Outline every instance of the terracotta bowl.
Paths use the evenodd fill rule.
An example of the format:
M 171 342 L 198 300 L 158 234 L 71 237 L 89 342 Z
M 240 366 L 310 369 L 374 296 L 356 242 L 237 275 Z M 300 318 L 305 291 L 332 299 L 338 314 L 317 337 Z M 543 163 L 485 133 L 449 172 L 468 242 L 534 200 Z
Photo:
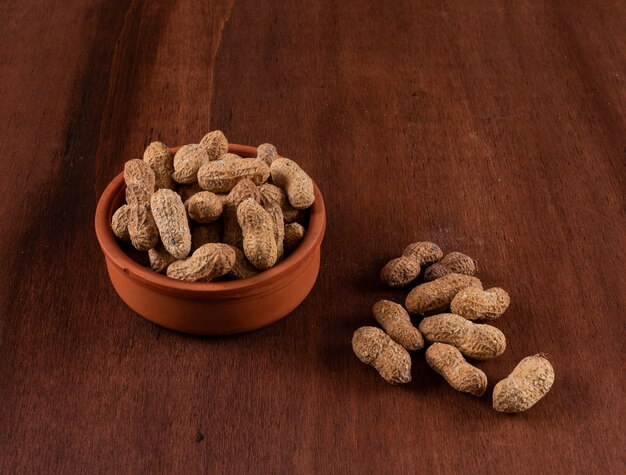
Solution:
M 205 283 L 193 283 L 171 279 L 137 263 L 124 252 L 116 240 L 110 228 L 112 214 L 123 202 L 126 191 L 122 172 L 106 188 L 98 203 L 95 219 L 96 234 L 104 256 L 107 269 L 113 287 L 124 302 L 133 310 L 148 320 L 173 330 L 187 333 L 207 335 L 222 335 L 239 333 L 254 330 L 268 325 L 286 316 L 304 300 L 311 290 L 318 275 L 320 263 L 320 249 L 324 234 L 326 221 L 324 203 L 319 190 L 315 185 L 315 201 L 310 210 L 310 220 L 305 237 L 296 250 L 276 266 L 251 278 L 241 280 Z M 231 144 L 228 151 L 243 156 L 256 156 L 256 148 Z

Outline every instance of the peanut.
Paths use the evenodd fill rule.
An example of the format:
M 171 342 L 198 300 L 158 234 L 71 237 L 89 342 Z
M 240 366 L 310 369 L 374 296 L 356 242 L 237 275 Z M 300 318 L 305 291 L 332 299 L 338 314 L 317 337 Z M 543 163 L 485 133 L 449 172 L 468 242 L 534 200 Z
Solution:
M 260 201 L 260 194 L 259 189 L 250 179 L 243 179 L 234 187 L 226 197 L 224 201 L 223 216 L 223 223 L 224 227 L 223 236 L 223 242 L 232 246 L 239 248 L 243 248 L 243 235 L 237 219 L 237 207 L 246 199 L 252 199 L 258 202 Z
M 173 162 L 174 172 L 171 177 L 177 182 L 181 184 L 190 184 L 198 181 L 198 171 L 204 164 L 209 162 L 209 156 L 207 150 L 199 144 L 190 144 L 182 146 L 174 156 Z
M 210 243 L 202 246 L 195 251 L 192 256 L 186 259 L 177 261 L 169 265 L 167 272 L 168 277 L 176 279 L 194 282 L 199 281 L 208 282 L 229 272 L 232 268 L 235 262 L 235 253 L 230 246 L 218 243 Z
M 543 353 L 525 358 L 519 363 L 508 377 L 495 385 L 493 392 L 493 408 L 499 412 L 516 413 L 528 410 L 550 391 L 555 377 L 554 369 Z
M 259 187 L 261 199 L 261 203 L 264 207 L 272 203 L 278 204 L 282 210 L 285 223 L 292 223 L 297 220 L 302 211 L 292 207 L 287 198 L 287 196 L 284 190 L 272 184 L 266 183 Z
M 160 273 L 164 273 L 169 265 L 177 260 L 177 259 L 168 252 L 164 247 L 162 243 L 159 243 L 158 245 L 148 251 L 148 254 L 151 268 L 156 272 Z
M 259 272 L 247 259 L 244 254 L 240 249 L 235 247 L 231 247 L 235 253 L 236 259 L 234 264 L 228 275 L 237 279 L 244 279 L 258 274 Z
M 124 168 L 124 178 L 126 185 L 126 199 L 128 204 L 144 204 L 149 202 L 151 196 L 155 189 L 155 174 L 148 164 L 142 160 L 138 159 L 133 159 L 126 162 Z
M 208 224 L 194 226 L 191 232 L 191 252 L 194 252 L 201 246 L 208 243 L 218 243 L 221 241 L 222 229 L 222 224 L 218 220 Z
M 437 263 L 433 264 L 426 269 L 424 275 L 424 281 L 431 281 L 452 273 L 468 275 L 474 275 L 477 269 L 476 266 L 476 262 L 468 256 L 459 252 L 451 252 L 445 256 Z
M 443 343 L 435 343 L 427 349 L 425 354 L 426 360 L 430 367 L 442 376 L 455 390 L 471 394 L 477 396 L 482 396 L 486 390 L 487 384 L 487 378 L 484 372 L 468 363 L 463 357 L 460 351 L 453 346 Z
M 427 266 L 440 260 L 443 255 L 443 253 L 439 247 L 435 243 L 429 242 L 416 242 L 408 245 L 403 251 L 403 255 L 406 256 L 412 257 L 419 262 L 421 266 Z
M 493 320 L 501 316 L 506 310 L 510 303 L 510 297 L 506 291 L 497 287 L 491 288 L 484 291 L 471 287 L 467 287 L 456 294 L 450 305 L 450 309 L 452 313 L 459 315 L 469 320 L 476 320 L 480 319 Z
M 423 265 L 427 265 L 440 259 L 443 254 L 441 250 L 436 244 L 429 242 L 416 242 L 409 245 L 405 248 L 401 257 L 393 259 L 386 264 L 381 271 L 380 276 L 381 281 L 386 285 L 390 287 L 399 287 L 407 285 L 417 278 Z
M 506 338 L 500 330 L 492 326 L 484 324 L 476 324 L 457 315 L 446 313 L 425 318 L 419 325 L 419 329 L 425 340 L 431 343 L 436 342 L 449 344 L 455 346 L 467 357 L 478 360 L 487 360 L 501 355 L 506 350 Z
M 130 205 L 125 204 L 118 208 L 113 215 L 111 224 L 112 230 L 115 236 L 119 239 L 126 242 L 130 242 L 130 236 L 128 231 L 128 227 L 130 216 Z
M 168 147 L 164 143 L 156 141 L 149 144 L 149 145 L 144 152 L 143 159 L 151 168 L 155 174 L 156 188 L 159 189 L 163 188 L 174 189 L 175 185 L 172 175 L 174 171 L 173 162 L 173 156 Z
M 274 203 L 272 203 L 263 207 L 269 214 L 271 216 L 273 224 L 273 230 L 274 238 L 276 242 L 277 252 L 277 259 L 279 260 L 283 257 L 284 251 L 284 234 L 285 230 L 284 227 L 285 225 L 282 211 L 279 205 Z
M 401 305 L 388 300 L 380 300 L 374 304 L 372 311 L 375 319 L 392 339 L 407 350 L 418 350 L 424 347 L 424 341 L 419 330 L 412 325 L 409 315 Z
M 190 218 L 200 223 L 209 223 L 217 220 L 221 216 L 223 209 L 223 202 L 218 196 L 211 192 L 203 191 L 195 194 L 183 203 Z
M 168 189 L 162 189 L 157 191 L 152 195 L 151 202 L 152 212 L 163 244 L 166 250 L 173 256 L 178 259 L 182 259 L 189 254 L 191 247 L 191 235 L 187 216 L 185 208 L 179 195 L 173 191 Z
M 409 354 L 404 348 L 394 341 L 384 332 L 378 328 L 365 326 L 355 331 L 352 340 L 353 351 L 362 362 L 375 368 L 384 379 L 390 384 L 407 383 L 411 381 L 411 359 Z
M 284 251 L 286 255 L 294 251 L 303 239 L 305 235 L 305 228 L 298 223 L 289 223 L 284 226 Z
M 239 206 L 237 210 L 237 218 L 243 234 L 243 249 L 245 254 L 248 259 L 257 269 L 262 270 L 268 269 L 276 263 L 277 257 L 277 245 L 274 236 L 274 227 L 272 218 L 268 212 L 264 209 L 254 199 L 246 199 Z
M 233 153 L 225 153 L 219 157 L 219 160 L 227 160 L 236 159 L 241 160 L 245 158 Z
M 257 158 L 261 159 L 265 164 L 269 167 L 274 160 L 278 158 L 277 150 L 275 146 L 269 143 L 265 143 L 257 146 Z
M 222 131 L 216 130 L 208 133 L 200 140 L 200 145 L 204 147 L 207 152 L 210 161 L 217 160 L 223 155 L 227 153 L 228 149 L 228 141 Z
M 156 246 L 159 241 L 159 233 L 153 216 L 151 212 L 149 203 L 130 203 L 128 231 L 132 246 L 141 251 L 146 251 Z
M 205 190 L 217 193 L 223 193 L 230 192 L 238 182 L 246 178 L 251 180 L 255 185 L 259 185 L 265 182 L 269 176 L 269 169 L 265 163 L 259 159 L 232 158 L 227 160 L 221 160 L 211 161 L 203 165 L 198 172 L 197 176 L 199 185 Z
M 291 205 L 297 209 L 305 209 L 310 207 L 314 201 L 314 188 L 312 179 L 292 160 L 285 158 L 278 158 L 271 163 L 271 174 L 274 184 L 284 189 Z
M 455 295 L 462 289 L 468 287 L 475 287 L 482 290 L 482 285 L 479 279 L 469 276 L 453 273 L 431 282 L 425 283 L 417 286 L 406 296 L 405 306 L 410 313 L 416 315 L 424 315 L 443 311 L 447 309 Z

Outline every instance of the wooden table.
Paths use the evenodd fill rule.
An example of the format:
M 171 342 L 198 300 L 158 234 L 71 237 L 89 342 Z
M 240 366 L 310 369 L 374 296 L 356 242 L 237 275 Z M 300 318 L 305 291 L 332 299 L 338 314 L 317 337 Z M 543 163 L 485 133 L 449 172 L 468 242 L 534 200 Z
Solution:
M 41 473 L 617 473 L 625 471 L 625 305 L 626 3 L 615 1 L 411 1 L 277 2 L 261 6 L 256 1 L 78 1 L 62 3 L 9 0 L 0 4 L 0 126 L 4 155 L 0 163 L 0 259 L 0 473 Z M 269 140 L 308 170 L 324 194 L 329 217 L 320 276 L 310 297 L 290 317 L 261 331 L 228 338 L 201 338 L 172 333 L 141 319 L 119 300 L 108 280 L 92 225 L 96 201 L 110 179 L 151 140 L 180 144 L 196 141 L 208 130 L 220 128 L 234 142 L 256 145 Z M 373 323 L 369 308 L 379 298 L 403 299 L 406 291 L 385 291 L 376 280 L 381 265 L 413 240 L 435 240 L 445 251 L 461 250 L 477 259 L 485 286 L 501 286 L 510 292 L 513 304 L 497 325 L 508 337 L 508 349 L 502 357 L 479 365 L 490 378 L 488 393 L 480 399 L 455 392 L 425 364 L 422 351 L 413 356 L 413 382 L 401 387 L 390 386 L 354 357 L 349 343 L 354 329 Z M 556 383 L 547 397 L 527 413 L 509 417 L 491 409 L 491 390 L 524 356 L 545 351 L 556 369 Z

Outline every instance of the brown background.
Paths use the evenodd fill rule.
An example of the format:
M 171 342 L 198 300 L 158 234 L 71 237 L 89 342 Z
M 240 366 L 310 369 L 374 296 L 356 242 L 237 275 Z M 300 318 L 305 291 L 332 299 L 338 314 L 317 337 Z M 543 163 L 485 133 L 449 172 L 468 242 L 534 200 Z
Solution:
M 625 278 L 626 3 L 617 1 L 407 1 L 281 2 L 260 6 L 253 0 L 204 2 L 104 1 L 44 2 L 13 0 L 0 3 L 0 135 L 4 153 L 0 165 L 0 473 L 187 472 L 378 473 L 469 472 L 620 472 L 626 469 L 624 425 Z M 119 300 L 108 281 L 92 225 L 96 201 L 109 180 L 156 138 L 173 145 L 191 142 L 219 127 L 233 142 L 254 145 L 268 140 L 307 169 L 324 193 L 329 216 L 319 280 L 309 298 L 288 318 L 259 332 L 228 338 L 197 338 L 166 331 L 138 317 Z M 433 240 L 446 251 L 459 250 L 477 258 L 484 284 L 502 286 L 512 294 L 512 307 L 496 325 L 507 334 L 509 346 L 503 357 L 479 365 L 491 379 L 487 395 L 479 399 L 456 393 L 426 366 L 421 352 L 414 356 L 413 381 L 404 387 L 389 386 L 351 354 L 350 339 L 355 328 L 372 322 L 369 306 L 384 296 L 403 300 L 405 292 L 385 292 L 376 281 L 380 266 L 414 240 Z M 524 355 L 547 352 L 557 371 L 552 392 L 529 412 L 511 417 L 491 410 L 490 390 Z

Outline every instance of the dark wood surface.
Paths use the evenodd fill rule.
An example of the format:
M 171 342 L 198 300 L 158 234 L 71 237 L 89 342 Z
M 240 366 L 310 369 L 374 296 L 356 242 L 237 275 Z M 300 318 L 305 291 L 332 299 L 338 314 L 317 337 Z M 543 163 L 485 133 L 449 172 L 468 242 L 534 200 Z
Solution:
M 0 3 L 0 135 L 4 152 L 0 165 L 0 473 L 503 473 L 618 473 L 626 470 L 624 376 L 626 282 L 625 263 L 626 53 L 626 4 L 618 1 L 396 1 L 295 2 L 105 1 L 44 2 L 9 0 Z M 308 170 L 324 194 L 329 218 L 320 276 L 309 298 L 287 318 L 264 330 L 228 338 L 199 338 L 172 333 L 143 320 L 125 306 L 110 286 L 92 225 L 96 201 L 110 179 L 152 139 L 178 144 L 196 141 L 209 129 L 221 128 L 233 142 L 253 145 L 269 141 Z M 459 250 L 477 258 L 484 284 L 508 289 L 513 305 L 496 324 L 509 338 L 504 356 L 478 365 L 489 375 L 489 392 L 480 399 L 456 393 L 424 363 L 423 351 L 413 357 L 413 382 L 400 388 L 388 385 L 351 353 L 350 340 L 355 328 L 371 323 L 370 306 L 380 297 L 403 300 L 405 291 L 384 291 L 376 280 L 380 266 L 414 240 L 433 240 L 446 251 Z M 548 396 L 529 412 L 509 417 L 491 409 L 491 390 L 524 356 L 546 351 L 556 370 L 556 382 Z

